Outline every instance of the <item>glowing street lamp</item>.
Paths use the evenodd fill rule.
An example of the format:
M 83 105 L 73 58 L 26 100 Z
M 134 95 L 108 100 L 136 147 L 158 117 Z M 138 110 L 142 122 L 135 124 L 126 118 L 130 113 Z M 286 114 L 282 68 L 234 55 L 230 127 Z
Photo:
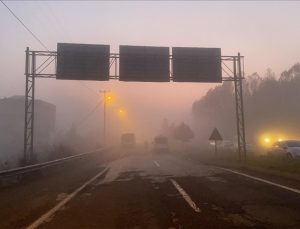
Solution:
M 106 94 L 111 91 L 102 90 L 104 91 L 100 91 L 98 92 L 103 93 L 103 137 L 104 145 L 106 145 L 106 124 L 107 120 L 106 115 L 106 107 L 107 103 L 111 103 L 113 100 L 113 96 L 110 94 Z
M 105 99 L 107 101 L 111 101 L 112 100 L 112 96 L 111 95 L 107 95 Z
M 114 97 L 110 92 L 108 95 L 107 91 L 104 96 L 104 102 L 108 104 L 109 104 L 113 103 L 115 98 Z
M 119 108 L 118 110 L 118 114 L 119 116 L 123 116 L 127 113 L 126 112 L 123 108 Z

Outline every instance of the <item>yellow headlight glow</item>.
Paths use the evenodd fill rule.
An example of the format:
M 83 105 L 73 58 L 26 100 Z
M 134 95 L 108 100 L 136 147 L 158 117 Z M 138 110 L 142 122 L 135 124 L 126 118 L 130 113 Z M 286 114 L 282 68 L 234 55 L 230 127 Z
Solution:
M 261 134 L 258 139 L 257 139 L 261 147 L 267 148 L 271 147 L 274 143 L 278 141 L 279 142 L 283 141 L 287 139 L 288 139 L 287 135 L 284 133 L 280 131 L 270 131 L 270 130 L 266 132 Z

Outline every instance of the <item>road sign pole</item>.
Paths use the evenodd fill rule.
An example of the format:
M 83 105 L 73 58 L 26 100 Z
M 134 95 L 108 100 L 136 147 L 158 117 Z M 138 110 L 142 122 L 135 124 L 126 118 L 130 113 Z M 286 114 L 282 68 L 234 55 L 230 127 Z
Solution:
M 218 141 L 222 141 L 223 139 L 217 128 L 213 128 L 215 129 L 213 130 L 211 136 L 209 137 L 209 141 L 214 142 L 215 156 L 217 156 L 217 145 Z
M 215 140 L 215 155 L 217 158 L 217 140 Z

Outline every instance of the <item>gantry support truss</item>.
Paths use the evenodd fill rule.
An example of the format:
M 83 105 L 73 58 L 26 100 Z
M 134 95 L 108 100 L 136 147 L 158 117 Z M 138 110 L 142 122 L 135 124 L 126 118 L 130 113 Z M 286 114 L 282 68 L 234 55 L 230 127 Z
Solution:
M 26 84 L 25 95 L 25 116 L 24 139 L 24 164 L 32 164 L 34 149 L 34 115 L 35 93 L 35 78 L 56 78 L 56 63 L 57 51 L 30 51 L 28 46 L 26 50 L 25 67 Z M 222 81 L 230 81 L 234 82 L 235 100 L 236 106 L 237 136 L 238 154 L 240 161 L 246 161 L 246 148 L 245 127 L 244 114 L 243 93 L 242 82 L 244 73 L 243 66 L 243 57 L 239 54 L 236 56 L 222 56 L 222 75 L 227 75 L 222 77 Z M 119 60 L 119 54 L 115 53 L 110 53 L 110 79 L 119 79 L 119 74 L 118 64 Z M 170 62 L 172 65 L 172 55 L 170 55 Z M 172 70 L 170 70 L 170 77 L 172 80 Z

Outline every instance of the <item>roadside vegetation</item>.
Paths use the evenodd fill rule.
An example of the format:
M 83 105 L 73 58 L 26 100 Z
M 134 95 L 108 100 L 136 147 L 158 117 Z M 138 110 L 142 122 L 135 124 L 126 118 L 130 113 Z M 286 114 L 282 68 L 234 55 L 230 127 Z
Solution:
M 247 162 L 239 162 L 238 156 L 236 152 L 219 152 L 216 157 L 213 152 L 211 152 L 204 154 L 200 154 L 199 152 L 193 151 L 188 156 L 195 160 L 199 161 L 206 164 L 215 165 L 221 167 L 233 169 L 248 172 L 252 172 L 259 173 L 263 175 L 270 175 L 300 181 L 300 160 L 290 159 L 283 157 L 279 157 L 263 155 L 254 154 L 252 153 L 247 156 Z
M 289 69 L 284 71 L 278 76 L 270 69 L 267 70 L 264 76 L 254 73 L 245 77 L 243 84 L 245 115 L 246 137 L 249 144 L 258 144 L 262 145 L 261 139 L 263 135 L 272 136 L 278 133 L 283 140 L 296 139 L 300 138 L 300 133 L 299 129 L 300 123 L 300 108 L 299 104 L 300 96 L 300 62 L 294 65 Z M 193 103 L 192 113 L 194 119 L 193 128 L 199 144 L 201 141 L 205 144 L 215 126 L 220 132 L 224 140 L 228 140 L 236 142 L 236 120 L 233 83 L 229 82 L 224 82 L 223 84 L 209 90 L 206 95 Z M 270 138 L 265 146 L 270 146 L 274 140 L 278 140 L 276 135 L 275 139 Z

